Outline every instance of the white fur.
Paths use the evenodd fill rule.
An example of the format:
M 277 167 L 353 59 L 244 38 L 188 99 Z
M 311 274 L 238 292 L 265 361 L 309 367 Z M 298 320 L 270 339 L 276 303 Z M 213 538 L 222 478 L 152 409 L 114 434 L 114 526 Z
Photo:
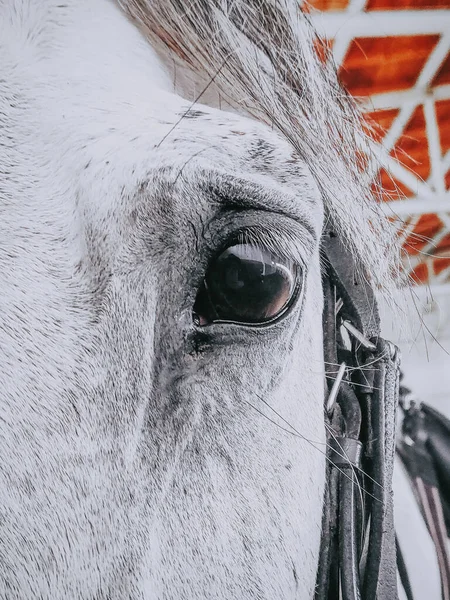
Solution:
M 171 92 L 171 83 L 152 49 L 120 11 L 106 0 L 68 2 L 22 0 L 0 3 L 0 230 L 0 405 L 1 475 L 0 597 L 10 600 L 52 599 L 309 598 L 313 590 L 320 532 L 324 472 L 322 407 L 323 369 L 310 370 L 309 361 L 321 364 L 321 300 L 318 243 L 324 215 L 316 186 L 305 164 L 293 164 L 291 147 L 270 129 L 242 117 L 203 107 L 203 117 L 183 120 L 170 136 L 160 143 L 189 105 Z M 236 227 L 246 219 L 296 231 L 297 252 L 310 267 L 303 308 L 299 306 L 282 323 L 257 332 L 233 326 L 211 327 L 218 348 L 194 345 L 191 312 L 200 267 L 225 227 Z M 261 211 L 217 222 L 217 205 L 205 192 L 208 185 L 225 186 L 230 177 L 248 195 L 257 184 L 278 207 L 298 216 L 299 222 Z M 294 427 L 320 444 L 315 447 L 280 429 L 253 408 L 275 417 L 259 398 L 273 405 Z M 250 155 L 259 139 L 274 150 L 265 165 Z M 300 223 L 306 219 L 315 232 L 315 242 Z
M 304 107 L 298 133 L 284 113 L 280 133 L 254 119 L 270 122 L 270 87 L 252 104 L 247 101 L 253 89 L 243 75 L 253 70 L 254 47 L 219 10 L 216 16 L 228 43 L 237 45 L 234 84 L 220 74 L 201 100 L 213 106 L 195 105 L 202 115 L 181 119 L 221 58 L 208 43 L 191 68 L 168 52 L 161 34 L 164 23 L 162 8 L 154 21 L 145 2 L 120 2 L 132 14 L 134 24 L 109 0 L 0 0 L 0 415 L 0 597 L 9 600 L 76 600 L 283 599 L 311 599 L 318 557 L 324 481 L 323 380 L 319 238 L 323 223 L 323 206 L 378 282 L 386 283 L 386 258 L 378 250 L 388 240 L 352 165 L 354 145 L 340 162 L 337 144 L 316 134 L 321 154 L 314 156 L 314 120 Z M 303 304 L 277 325 L 259 330 L 222 325 L 209 327 L 210 341 L 197 341 L 190 312 L 208 258 L 227 231 L 251 224 L 267 226 L 309 266 Z M 318 132 L 337 135 L 340 122 L 346 139 L 354 141 L 351 104 L 341 107 L 331 76 L 315 80 L 310 31 L 302 42 L 290 3 L 285 3 L 302 58 L 300 78 L 312 74 L 309 102 L 316 116 L 329 109 Z M 218 200 L 206 191 L 212 186 L 227 194 L 233 184 L 249 199 L 258 186 L 272 212 L 257 210 L 220 215 Z M 186 29 L 186 46 L 195 51 L 195 32 Z M 271 411 L 265 401 L 294 426 L 292 430 Z M 288 110 L 299 102 L 286 93 Z M 299 440 L 296 431 L 313 441 Z

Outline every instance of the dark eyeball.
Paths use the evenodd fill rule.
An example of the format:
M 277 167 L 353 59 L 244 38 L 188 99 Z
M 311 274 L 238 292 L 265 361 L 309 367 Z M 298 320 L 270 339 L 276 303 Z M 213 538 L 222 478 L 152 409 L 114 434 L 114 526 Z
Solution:
M 235 243 L 224 250 L 210 265 L 203 282 L 198 292 L 193 311 L 194 321 L 198 326 L 204 326 L 217 321 L 222 321 L 246 324 L 261 324 L 274 320 L 286 311 L 295 299 L 301 286 L 302 268 L 293 261 L 278 256 L 269 249 L 250 243 Z

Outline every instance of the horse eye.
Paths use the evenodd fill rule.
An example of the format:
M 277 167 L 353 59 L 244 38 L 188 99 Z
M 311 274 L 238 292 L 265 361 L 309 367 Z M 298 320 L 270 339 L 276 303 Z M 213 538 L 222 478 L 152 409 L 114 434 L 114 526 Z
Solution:
M 263 324 L 274 320 L 285 312 L 294 301 L 300 288 L 302 271 L 299 265 L 288 259 L 282 258 L 266 248 L 248 243 L 237 243 L 226 248 L 210 265 L 196 298 L 193 314 L 195 324 L 203 326 L 219 321 L 231 322 L 243 324 Z

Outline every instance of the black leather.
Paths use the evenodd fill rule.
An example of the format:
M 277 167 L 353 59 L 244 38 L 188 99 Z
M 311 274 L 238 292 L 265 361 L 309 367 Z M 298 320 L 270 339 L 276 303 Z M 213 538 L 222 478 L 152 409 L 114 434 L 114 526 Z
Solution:
M 450 598 L 449 582 L 450 578 L 450 554 L 448 550 L 448 532 L 450 465 L 450 422 L 436 410 L 424 404 L 418 404 L 408 398 L 409 390 L 403 388 L 401 395 L 401 404 L 404 414 L 402 426 L 402 433 L 397 447 L 397 451 L 401 458 L 408 474 L 424 519 L 436 550 L 441 581 L 442 598 Z
M 397 585 L 397 571 L 395 532 L 393 506 L 393 495 L 392 484 L 394 464 L 395 448 L 396 418 L 399 389 L 400 361 L 399 352 L 394 349 L 391 344 L 380 339 L 378 345 L 380 356 L 375 374 L 375 385 L 379 390 L 379 394 L 374 403 L 376 410 L 373 416 L 375 422 L 379 416 L 378 425 L 378 431 L 380 439 L 384 439 L 384 460 L 380 460 L 378 468 L 383 470 L 383 476 L 379 472 L 375 478 L 379 477 L 383 485 L 382 495 L 384 509 L 381 514 L 380 533 L 381 552 L 378 584 L 376 596 L 377 600 L 394 600 L 398 598 Z M 370 575 L 370 568 L 365 570 Z
M 338 289 L 339 294 L 343 301 L 343 316 L 349 319 L 363 334 L 368 339 L 379 337 L 380 331 L 380 321 L 377 303 L 372 287 L 364 274 L 364 269 L 342 243 L 340 239 L 334 232 L 331 227 L 323 232 L 322 245 L 328 276 Z
M 425 426 L 428 432 L 427 447 L 432 458 L 437 475 L 439 491 L 443 508 L 448 537 L 450 537 L 450 421 L 443 415 L 436 410 L 422 402 L 421 408 L 426 417 L 425 422 Z
M 322 238 L 325 268 L 323 280 L 324 302 L 323 328 L 325 362 L 336 365 L 342 361 L 351 367 L 352 375 L 341 383 L 332 415 L 328 415 L 328 444 L 327 487 L 325 492 L 321 551 L 317 575 L 316 600 L 339 599 L 339 577 L 343 600 L 397 600 L 396 565 L 396 551 L 393 520 L 392 481 L 395 444 L 395 420 L 398 396 L 399 376 L 399 357 L 395 347 L 379 337 L 380 326 L 376 300 L 372 287 L 365 277 L 363 268 L 355 260 L 332 230 L 327 229 Z M 344 321 L 349 321 L 371 344 L 362 344 L 353 338 L 352 348 L 346 348 L 339 328 Z M 336 301 L 340 297 L 342 306 L 336 318 Z M 360 484 L 366 492 L 361 504 Z M 333 380 L 328 382 L 328 391 L 332 389 Z M 369 522 L 371 531 L 366 531 Z
M 417 405 L 413 404 L 409 409 L 405 411 L 402 426 L 403 439 L 399 446 L 398 450 L 411 478 L 420 477 L 425 482 L 438 488 L 441 500 L 448 537 L 450 537 L 450 421 L 438 411 L 424 403 Z M 405 436 L 409 436 L 415 443 L 411 445 L 405 444 Z M 410 390 L 402 389 L 403 396 Z

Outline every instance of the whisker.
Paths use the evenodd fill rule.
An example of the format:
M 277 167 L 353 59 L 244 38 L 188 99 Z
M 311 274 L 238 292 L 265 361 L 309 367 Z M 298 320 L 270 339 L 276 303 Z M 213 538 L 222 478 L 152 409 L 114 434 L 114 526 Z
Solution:
M 313 447 L 317 447 L 314 444 L 324 445 L 330 447 L 327 442 L 320 442 L 309 439 L 300 432 L 265 400 L 254 391 L 254 395 L 261 401 L 293 430 L 289 433 L 295 432 L 297 436 L 311 444 Z M 348 460 L 348 455 L 344 452 L 333 431 L 331 430 L 329 425 L 325 421 L 325 426 L 333 438 L 342 450 L 343 454 L 339 454 L 334 448 L 333 451 L 339 456 Z M 381 485 L 372 478 L 362 469 L 358 467 L 358 471 L 382 487 Z M 342 472 L 332 460 L 327 455 L 327 460 L 341 472 Z M 367 490 L 362 490 L 367 494 L 373 497 Z M 273 421 L 262 412 L 261 413 L 271 421 Z M 326 453 L 321 451 L 320 448 L 316 448 L 324 454 L 326 455 Z M 352 471 L 354 467 L 351 465 Z
M 359 467 L 355 467 L 361 474 L 365 476 L 383 490 L 384 490 L 384 486 L 383 486 L 376 480 L 372 477 L 365 471 Z M 334 434 L 330 425 L 328 425 L 325 421 L 325 426 L 326 428 L 336 441 L 342 449 Z M 346 454 L 345 453 L 345 458 L 348 458 Z
M 354 467 L 349 460 L 347 454 L 335 435 L 330 426 L 325 422 L 325 426 L 328 432 L 330 433 L 334 440 L 341 450 L 345 457 L 349 462 L 354 480 L 358 486 L 358 490 L 361 502 L 361 505 L 363 505 L 363 492 L 369 495 L 373 498 L 375 497 L 364 489 L 360 483 L 356 475 Z M 363 473 L 373 481 L 379 485 L 378 483 L 360 468 L 356 467 L 359 471 Z
M 189 113 L 214 82 L 219 75 L 226 64 L 230 56 L 227 55 L 220 66 L 212 77 L 210 77 L 209 81 L 195 98 L 186 110 L 157 144 L 156 143 L 156 148 L 159 148 L 164 141 L 165 141 L 181 122 Z
M 437 343 L 442 350 L 448 355 L 450 354 L 448 350 L 444 347 L 432 332 L 425 322 L 422 316 L 417 305 L 416 298 L 417 300 L 417 296 L 412 287 L 410 290 L 411 298 L 413 302 L 416 312 L 419 317 L 421 325 L 422 333 L 424 328 L 427 333 L 431 336 L 433 341 Z M 426 347 L 427 359 L 429 362 L 428 347 L 425 336 L 424 336 L 425 345 Z
M 333 372 L 328 372 L 332 374 L 327 374 L 327 371 L 325 375 L 327 379 L 333 380 L 334 378 L 335 372 L 333 375 Z M 365 386 L 367 385 L 363 384 L 352 382 L 351 386 L 362 387 L 362 388 L 367 387 Z M 380 389 L 379 387 L 373 386 L 372 390 L 373 389 L 379 391 Z
M 287 433 L 303 440 L 310 444 L 314 448 L 320 452 L 330 464 L 338 470 L 338 472 L 348 479 L 353 482 L 353 479 L 344 471 L 337 466 L 334 462 L 327 454 L 327 453 L 316 446 L 315 443 L 322 443 L 320 442 L 314 442 L 301 434 L 294 431 L 291 431 L 285 428 L 275 421 L 269 417 L 263 412 L 247 400 L 244 399 L 246 403 L 250 406 L 257 412 L 264 417 L 270 422 L 275 425 L 279 428 Z M 362 487 L 358 482 L 359 487 L 365 494 L 369 496 L 376 501 L 379 502 L 381 501 L 373 495 Z
M 347 364 L 347 370 L 351 372 L 352 371 L 356 370 L 360 371 L 368 368 L 375 364 L 381 359 L 388 355 L 388 354 L 387 350 L 384 354 L 379 355 L 371 361 L 366 363 L 363 365 L 355 367 L 349 366 Z M 340 363 L 336 363 L 328 362 L 324 361 L 324 364 L 327 365 L 334 366 L 338 368 L 340 365 Z

